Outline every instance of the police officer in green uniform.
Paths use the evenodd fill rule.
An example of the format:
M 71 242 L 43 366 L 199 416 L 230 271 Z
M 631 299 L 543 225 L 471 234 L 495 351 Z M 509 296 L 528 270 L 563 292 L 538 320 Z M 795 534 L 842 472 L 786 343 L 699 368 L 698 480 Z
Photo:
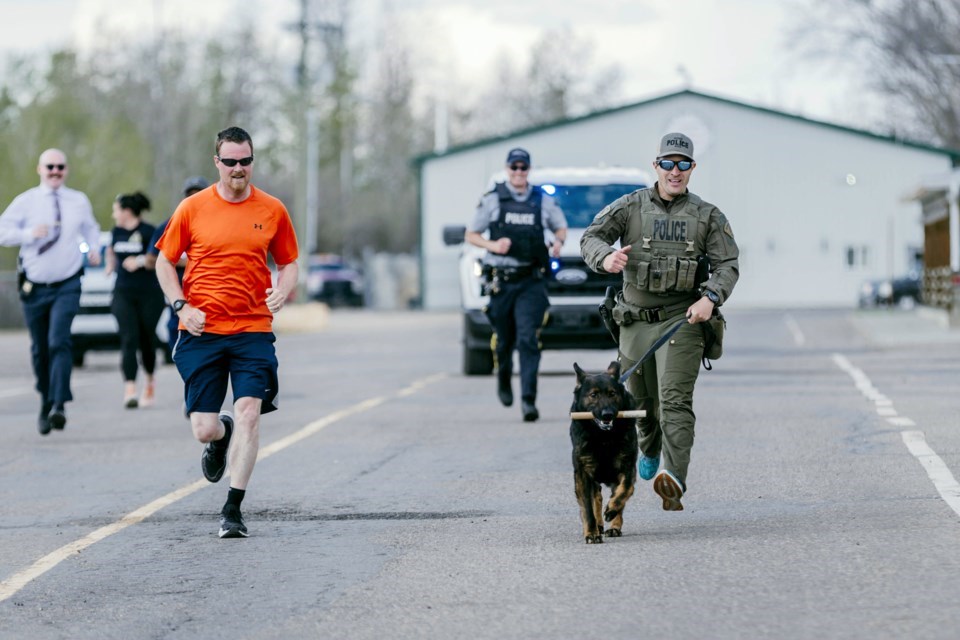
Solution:
M 549 303 L 544 279 L 549 259 L 544 233 L 546 227 L 555 234 L 551 252 L 558 257 L 567 232 L 567 223 L 562 211 L 553 199 L 537 186 L 529 184 L 530 155 L 525 149 L 515 148 L 508 152 L 506 164 L 508 180 L 497 184 L 495 188 L 482 197 L 465 235 L 465 241 L 488 251 L 482 262 L 487 275 L 490 300 L 487 310 L 494 332 L 492 345 L 498 382 L 498 396 L 503 406 L 512 406 L 513 394 L 511 383 L 513 350 L 519 353 L 521 390 L 521 410 L 524 422 L 536 421 L 540 415 L 536 407 L 537 379 L 540 356 L 539 332 L 544 322 Z M 489 230 L 488 239 L 481 235 Z
M 693 141 L 683 133 L 669 133 L 662 138 L 654 165 L 657 176 L 657 185 L 625 195 L 600 211 L 581 239 L 581 254 L 588 265 L 597 272 L 624 273 L 624 283 L 612 315 L 620 327 L 619 350 L 623 371 L 634 365 L 658 338 L 685 316 L 688 322 L 628 379 L 627 386 L 648 415 L 638 421 L 640 440 L 639 475 L 646 480 L 654 479 L 654 490 L 662 498 L 664 510 L 681 511 L 695 426 L 692 398 L 706 344 L 706 333 L 700 323 L 707 322 L 730 295 L 739 277 L 739 251 L 726 216 L 716 207 L 688 191 L 687 185 L 695 165 Z M 700 282 L 697 273 L 706 258 L 711 266 L 710 276 Z M 664 468 L 658 471 L 662 454 Z M 611 246 L 619 240 L 620 249 Z

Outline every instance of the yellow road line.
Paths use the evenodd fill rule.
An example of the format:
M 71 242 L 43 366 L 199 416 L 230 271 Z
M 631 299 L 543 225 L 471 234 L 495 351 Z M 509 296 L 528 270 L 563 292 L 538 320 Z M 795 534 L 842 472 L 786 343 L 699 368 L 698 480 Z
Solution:
M 0 583 L 0 602 L 7 600 L 31 582 L 73 555 L 108 537 L 144 520 L 158 511 L 210 485 L 204 478 L 165 495 L 127 514 L 117 521 L 96 530 L 73 542 L 59 548 L 36 561 L 33 565 Z M 310 423 L 294 433 L 260 449 L 257 460 L 264 459 L 318 432 L 328 426 L 347 417 L 367 411 L 390 400 L 409 396 L 426 386 L 444 378 L 447 374 L 440 373 L 423 378 L 392 394 L 369 399 Z

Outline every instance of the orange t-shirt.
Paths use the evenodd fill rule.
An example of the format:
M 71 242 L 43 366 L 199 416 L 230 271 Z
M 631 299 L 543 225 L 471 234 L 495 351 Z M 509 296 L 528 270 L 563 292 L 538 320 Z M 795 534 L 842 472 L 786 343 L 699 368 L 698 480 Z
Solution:
M 227 202 L 220 197 L 214 185 L 182 201 L 176 210 L 156 246 L 171 263 L 175 263 L 185 251 L 188 258 L 183 284 L 184 296 L 190 304 L 206 312 L 205 332 L 217 334 L 234 334 L 242 332 L 268 332 L 272 330 L 272 315 L 266 305 L 267 289 L 273 286 L 267 259 L 268 252 L 279 266 L 289 264 L 298 259 L 297 239 L 289 214 L 280 200 L 251 186 L 250 196 L 241 203 Z

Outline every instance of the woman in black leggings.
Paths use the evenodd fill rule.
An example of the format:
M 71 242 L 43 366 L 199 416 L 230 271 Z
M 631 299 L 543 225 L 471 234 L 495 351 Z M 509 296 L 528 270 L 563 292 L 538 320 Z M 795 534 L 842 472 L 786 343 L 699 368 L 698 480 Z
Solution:
M 150 209 L 150 202 L 144 194 L 137 192 L 132 194 L 121 194 L 115 199 L 112 216 L 116 225 L 111 232 L 111 243 L 106 252 L 106 272 L 117 272 L 111 309 L 118 322 L 121 342 L 121 368 L 124 380 L 124 406 L 129 409 L 153 405 L 155 397 L 155 379 L 156 353 L 155 336 L 156 328 L 164 306 L 164 298 L 154 271 L 147 268 L 145 256 L 155 228 L 141 219 L 141 214 Z M 138 350 L 139 349 L 146 380 L 139 400 L 137 393 Z

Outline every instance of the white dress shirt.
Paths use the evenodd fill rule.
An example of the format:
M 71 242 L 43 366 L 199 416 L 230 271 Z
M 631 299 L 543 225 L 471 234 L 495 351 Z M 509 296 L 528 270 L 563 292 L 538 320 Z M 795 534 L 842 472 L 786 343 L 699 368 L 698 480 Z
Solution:
M 60 238 L 41 255 L 38 250 L 55 234 L 56 208 L 52 189 L 41 185 L 23 192 L 15 198 L 0 217 L 0 246 L 21 246 L 20 255 L 27 278 L 32 282 L 41 283 L 57 282 L 70 277 L 79 271 L 83 264 L 83 255 L 80 250 L 80 243 L 84 241 L 91 251 L 100 252 L 100 228 L 94 217 L 89 199 L 83 192 L 62 186 L 56 190 L 61 214 Z M 39 225 L 47 225 L 50 234 L 44 238 L 33 238 L 33 229 Z

